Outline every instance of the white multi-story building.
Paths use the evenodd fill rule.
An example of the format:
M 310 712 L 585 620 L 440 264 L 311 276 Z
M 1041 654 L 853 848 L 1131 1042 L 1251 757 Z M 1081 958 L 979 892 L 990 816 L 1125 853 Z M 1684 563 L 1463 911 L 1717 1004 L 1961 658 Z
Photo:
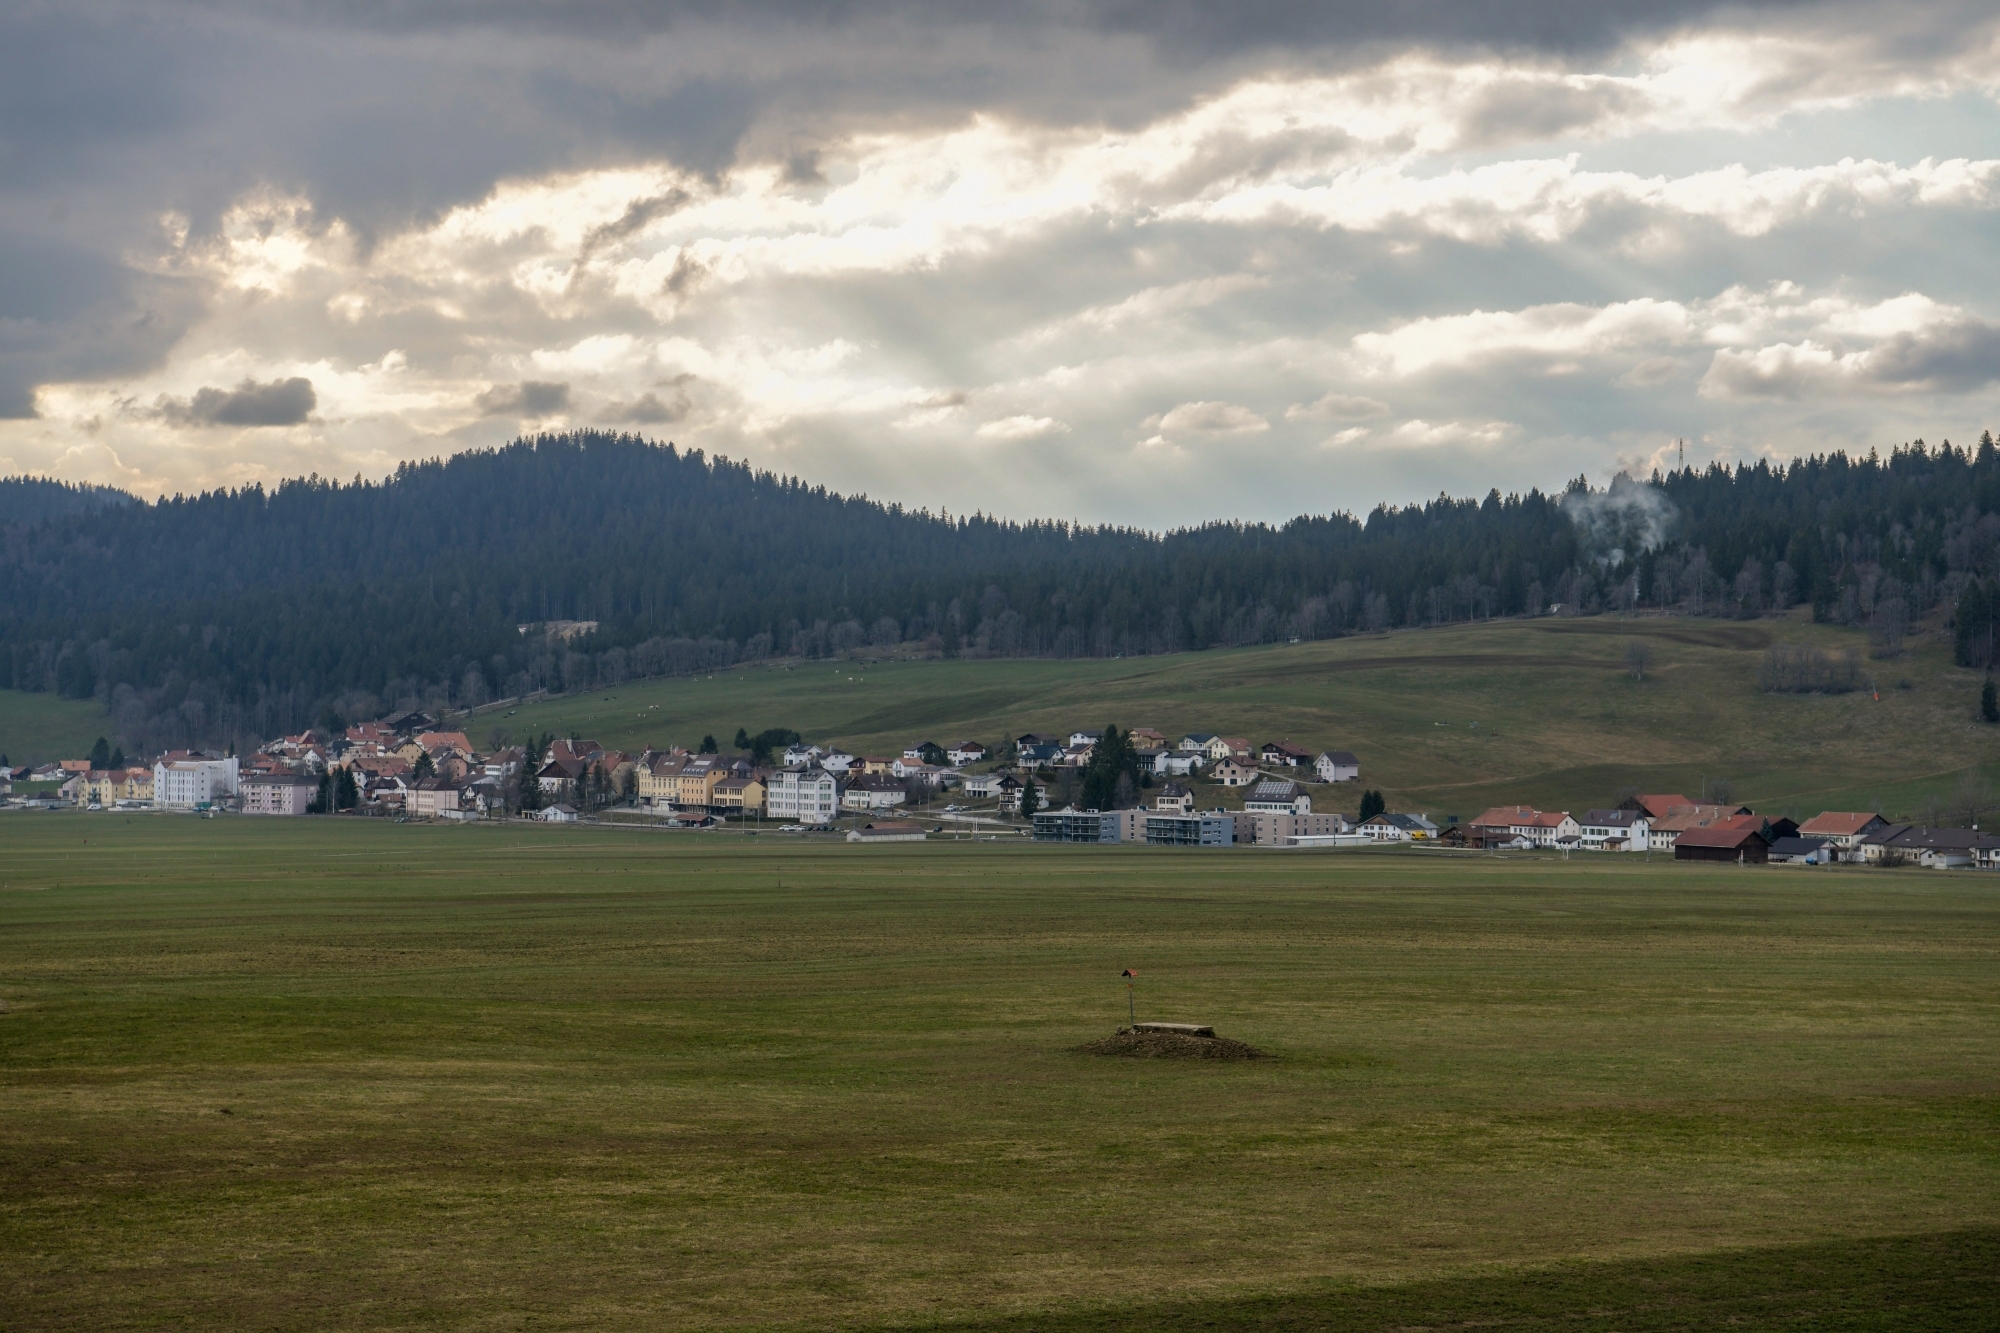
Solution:
M 223 759 L 201 758 L 162 758 L 154 767 L 153 800 L 157 807 L 191 809 L 238 795 L 238 759 L 230 757 Z
M 806 824 L 825 824 L 833 822 L 839 811 L 840 793 L 838 779 L 818 766 L 799 769 L 785 769 L 772 774 L 767 790 L 768 817 L 776 821 Z

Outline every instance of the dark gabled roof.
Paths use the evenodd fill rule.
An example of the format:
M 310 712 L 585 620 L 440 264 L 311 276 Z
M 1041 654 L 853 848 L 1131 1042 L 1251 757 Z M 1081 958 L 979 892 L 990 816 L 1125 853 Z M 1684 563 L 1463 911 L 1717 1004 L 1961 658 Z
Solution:
M 1622 809 L 1595 809 L 1587 811 L 1578 823 L 1588 826 L 1628 828 L 1644 816 L 1642 811 Z
M 1759 828 L 1725 824 L 1700 826 L 1683 831 L 1676 840 L 1676 846 L 1734 849 L 1744 847 L 1752 841 L 1766 841 Z
M 1770 845 L 1770 854 L 1774 856 L 1802 856 L 1810 854 L 1826 846 L 1827 838 L 1790 836 L 1776 839 Z
M 1902 831 L 1888 840 L 1888 844 L 1897 848 L 1917 850 L 1971 850 L 2000 846 L 2000 839 L 1974 829 L 1932 828 L 1913 826 L 1902 826 Z
M 1322 756 L 1337 765 L 1358 767 L 1358 758 L 1351 752 L 1341 750 L 1322 752 Z

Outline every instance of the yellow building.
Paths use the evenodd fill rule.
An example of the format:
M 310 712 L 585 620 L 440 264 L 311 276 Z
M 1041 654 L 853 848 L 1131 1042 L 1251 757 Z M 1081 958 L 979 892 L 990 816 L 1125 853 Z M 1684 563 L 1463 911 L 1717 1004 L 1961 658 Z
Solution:
M 651 806 L 671 806 L 678 797 L 680 772 L 688 756 L 677 754 L 660 754 L 639 765 L 636 788 L 639 798 Z
M 716 782 L 712 794 L 712 804 L 715 809 L 726 812 L 759 815 L 764 813 L 766 806 L 766 787 L 762 781 L 753 777 L 729 777 Z

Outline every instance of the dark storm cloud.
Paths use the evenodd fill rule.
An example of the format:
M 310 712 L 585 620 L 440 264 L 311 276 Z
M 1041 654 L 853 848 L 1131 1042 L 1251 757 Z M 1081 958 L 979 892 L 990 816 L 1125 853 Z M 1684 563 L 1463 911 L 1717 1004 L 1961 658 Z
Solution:
M 673 424 L 685 420 L 693 410 L 694 404 L 688 386 L 697 379 L 693 374 L 683 373 L 661 383 L 656 390 L 647 392 L 630 401 L 610 403 L 597 417 L 604 424 Z
M 475 405 L 485 416 L 511 416 L 534 419 L 555 415 L 566 410 L 570 404 L 570 385 L 565 382 L 526 381 L 516 385 L 495 385 L 476 397 Z
M 311 381 L 301 376 L 261 383 L 246 378 L 233 391 L 204 386 L 190 400 L 161 399 L 154 409 L 162 419 L 179 426 L 275 427 L 297 425 L 308 420 L 318 401 Z
M 34 416 L 34 386 L 54 379 L 111 376 L 136 372 L 155 365 L 199 315 L 202 295 L 196 283 L 136 272 L 111 258 L 57 240 L 0 230 L 0 419 Z

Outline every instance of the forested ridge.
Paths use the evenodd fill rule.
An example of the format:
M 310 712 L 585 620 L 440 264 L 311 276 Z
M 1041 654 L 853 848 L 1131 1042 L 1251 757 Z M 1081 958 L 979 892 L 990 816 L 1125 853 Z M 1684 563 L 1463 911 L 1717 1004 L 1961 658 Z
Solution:
M 1101 657 L 1266 642 L 1494 616 L 1643 608 L 1738 616 L 1809 601 L 1820 619 L 1867 624 L 1885 638 L 1941 600 L 1955 609 L 1962 660 L 1984 662 L 2000 596 L 2000 464 L 1989 436 L 1971 450 L 1913 444 L 1882 458 L 1831 454 L 1775 465 L 1690 469 L 1593 492 L 1580 479 L 1560 494 L 1499 495 L 1260 524 L 1218 523 L 1166 533 L 912 511 L 627 436 L 579 432 L 404 466 L 382 482 L 317 479 L 41 516 L 0 525 L 0 686 L 103 699 L 127 740 L 145 746 L 260 735 L 405 702 L 448 704 L 716 667 L 780 654 L 814 655 L 908 643 L 945 655 Z M 556 621 L 597 623 L 564 639 L 539 627 Z

